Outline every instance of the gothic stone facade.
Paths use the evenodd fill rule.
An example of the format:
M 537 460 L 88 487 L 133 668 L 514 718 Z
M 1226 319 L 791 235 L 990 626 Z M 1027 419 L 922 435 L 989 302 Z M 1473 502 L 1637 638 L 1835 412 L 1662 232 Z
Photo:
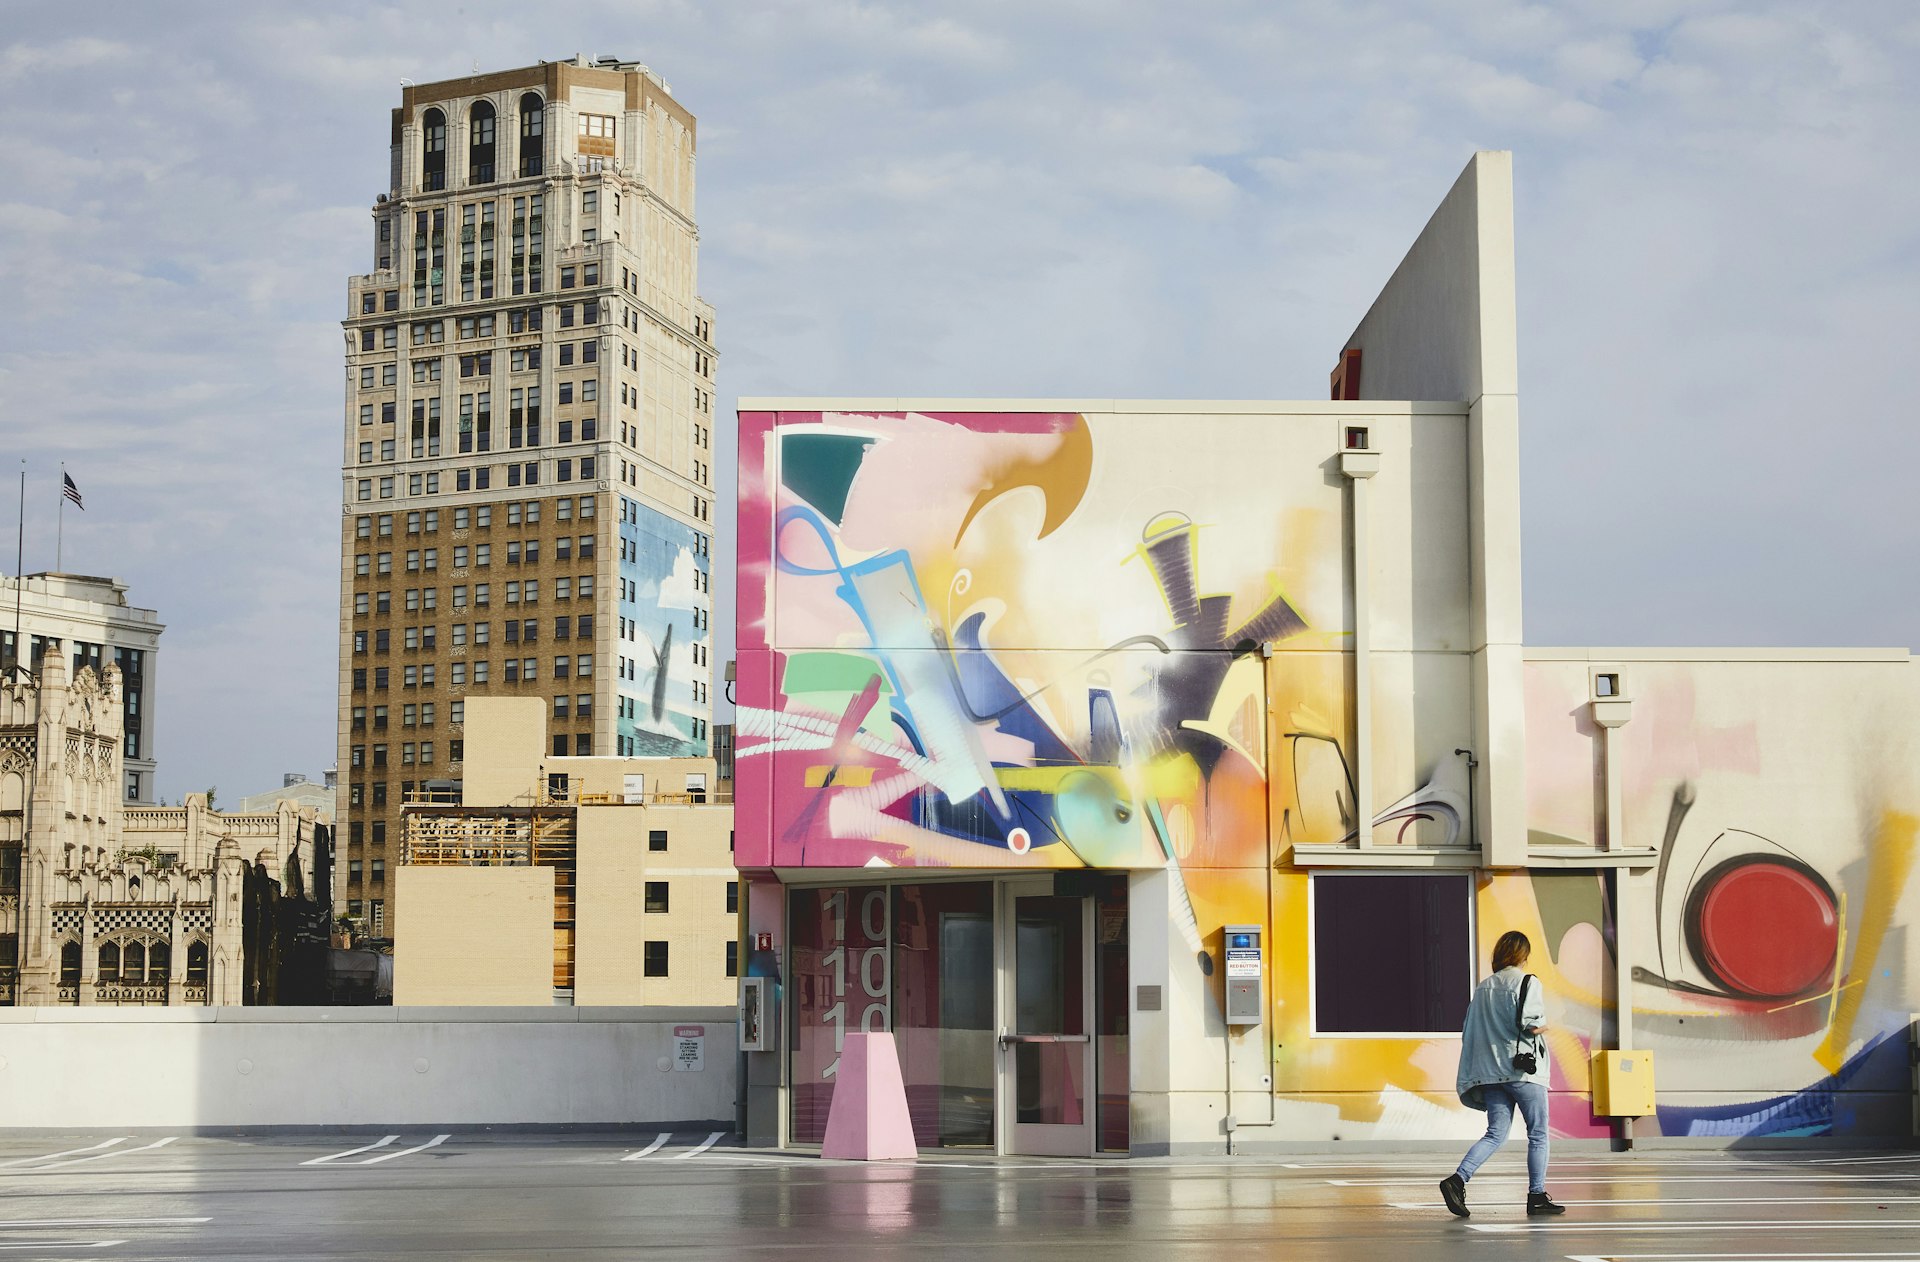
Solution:
M 62 654 L 48 653 L 37 677 L 21 673 L 0 683 L 0 1004 L 236 1004 L 274 1001 L 290 910 L 315 905 L 330 849 L 330 820 L 313 809 L 284 806 L 273 814 L 220 814 L 199 794 L 174 809 L 122 805 L 122 685 L 118 669 L 84 667 L 70 678 Z

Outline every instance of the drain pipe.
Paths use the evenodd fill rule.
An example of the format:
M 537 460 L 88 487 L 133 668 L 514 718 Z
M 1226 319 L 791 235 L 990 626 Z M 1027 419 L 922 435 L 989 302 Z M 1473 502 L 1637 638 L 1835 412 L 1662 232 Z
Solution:
M 1622 685 L 1624 676 L 1613 670 L 1592 670 L 1590 677 L 1590 716 L 1602 733 L 1603 779 L 1606 826 L 1601 841 L 1606 852 L 1625 850 L 1623 794 L 1618 730 L 1631 720 L 1632 704 Z M 1615 866 L 1608 871 L 1613 904 L 1616 1035 L 1615 1048 L 1621 1052 L 1632 1052 L 1635 1038 L 1632 992 L 1633 959 L 1631 953 L 1634 936 L 1628 906 L 1632 893 L 1629 869 Z M 1633 1151 L 1632 1118 L 1615 1118 L 1620 1151 Z
M 1470 748 L 1456 748 L 1455 755 L 1466 757 L 1468 772 L 1468 834 L 1471 845 L 1476 849 L 1480 848 L 1481 844 L 1477 828 L 1477 771 L 1481 764 Z

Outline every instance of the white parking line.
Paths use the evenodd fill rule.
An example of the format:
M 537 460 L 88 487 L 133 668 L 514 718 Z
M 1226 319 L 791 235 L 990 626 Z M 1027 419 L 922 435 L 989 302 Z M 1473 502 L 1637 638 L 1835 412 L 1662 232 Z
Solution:
M 1801 1198 L 1772 1197 L 1726 1198 L 1713 1197 L 1647 1198 L 1561 1199 L 1560 1203 L 1572 1206 L 1680 1205 L 1740 1205 L 1753 1204 L 1786 1205 L 1875 1204 L 1884 1206 L 1896 1202 L 1920 1207 L 1920 1198 L 1903 1195 L 1897 1196 L 1813 1197 Z M 1389 1202 L 1391 1208 L 1410 1210 L 1436 1210 L 1446 1208 L 1444 1201 L 1426 1202 Z
M 0 1251 L 68 1249 L 98 1249 L 119 1246 L 129 1242 L 124 1239 L 104 1240 L 80 1242 L 66 1241 L 17 1242 L 0 1244 Z
M 410 1148 L 398 1150 L 351 1164 L 361 1166 L 375 1164 L 426 1150 L 438 1146 L 451 1138 L 451 1134 L 440 1134 L 421 1144 Z
M 1657 1221 L 1593 1223 L 1583 1222 L 1542 1224 L 1528 1223 L 1468 1224 L 1471 1230 L 1489 1233 L 1538 1232 L 1621 1232 L 1648 1233 L 1710 1231 L 1729 1231 L 1737 1229 L 1810 1231 L 1823 1230 L 1881 1230 L 1920 1227 L 1920 1219 L 1876 1219 L 1854 1221 L 1820 1220 L 1737 1220 Z
M 659 1133 L 653 1141 L 646 1147 L 634 1153 L 621 1157 L 621 1161 L 634 1161 L 648 1156 L 665 1145 L 671 1137 L 669 1133 Z
M 675 1155 L 673 1159 L 682 1160 L 696 1156 L 708 1150 L 719 1140 L 725 1136 L 726 1131 L 710 1133 L 703 1142 L 693 1149 Z
M 213 1221 L 208 1217 L 182 1217 L 178 1218 L 121 1218 L 14 1220 L 0 1221 L 0 1230 L 27 1228 L 41 1229 L 52 1228 L 148 1226 L 198 1225 Z
M 299 1165 L 305 1166 L 325 1164 L 387 1146 L 398 1140 L 399 1135 L 388 1135 L 376 1142 L 360 1147 L 300 1162 Z
M 1570 1252 L 1566 1262 L 1714 1262 L 1723 1258 L 1753 1258 L 1753 1262 L 1815 1262 L 1820 1258 L 1844 1258 L 1850 1262 L 1855 1258 L 1920 1258 L 1920 1252 L 1604 1252 Z
M 91 1146 L 58 1152 L 14 1159 L 0 1163 L 0 1168 L 22 1165 L 79 1154 L 99 1151 L 126 1142 L 126 1136 L 106 1140 Z
M 1565 1158 L 1556 1155 L 1552 1164 L 1555 1169 L 1628 1167 L 1635 1168 L 1711 1167 L 1730 1164 L 1726 1156 L 1718 1153 L 1689 1156 L 1682 1154 L 1652 1155 L 1644 1152 Z M 1445 1169 L 1449 1161 L 1444 1155 L 1438 1160 L 1378 1160 L 1285 1161 L 1275 1163 L 1279 1168 L 1331 1172 L 1347 1170 L 1388 1172 L 1403 1170 Z M 1753 1161 L 1750 1168 L 1773 1166 L 1789 1167 L 1805 1164 L 1841 1164 L 1901 1160 L 1912 1161 L 1920 1158 L 1869 1157 L 1840 1159 L 1818 1159 L 1794 1157 Z
M 1722 1175 L 1669 1175 L 1649 1173 L 1644 1175 L 1568 1176 L 1558 1181 L 1563 1183 L 1604 1185 L 1608 1184 L 1683 1183 L 1791 1183 L 1824 1182 L 1858 1183 L 1867 1182 L 1920 1182 L 1920 1174 L 1819 1174 L 1773 1175 L 1734 1174 Z M 1426 1179 L 1393 1178 L 1372 1180 L 1350 1179 L 1325 1179 L 1329 1185 L 1349 1187 L 1434 1187 L 1438 1180 Z M 1476 1183 L 1502 1185 L 1525 1182 L 1524 1174 L 1481 1176 Z
M 92 1156 L 77 1157 L 71 1160 L 56 1162 L 50 1165 L 36 1166 L 21 1173 L 36 1174 L 51 1170 L 61 1169 L 81 1164 L 153 1150 L 175 1143 L 178 1137 L 166 1137 L 145 1145 L 130 1149 L 102 1152 Z

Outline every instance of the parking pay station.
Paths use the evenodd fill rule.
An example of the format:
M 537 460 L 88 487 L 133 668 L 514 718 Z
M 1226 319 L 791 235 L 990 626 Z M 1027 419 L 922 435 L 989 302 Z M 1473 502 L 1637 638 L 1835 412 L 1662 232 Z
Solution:
M 1225 1018 L 1229 1026 L 1258 1025 L 1264 1020 L 1263 1004 L 1264 958 L 1261 927 L 1256 925 L 1226 925 L 1223 930 L 1225 950 Z

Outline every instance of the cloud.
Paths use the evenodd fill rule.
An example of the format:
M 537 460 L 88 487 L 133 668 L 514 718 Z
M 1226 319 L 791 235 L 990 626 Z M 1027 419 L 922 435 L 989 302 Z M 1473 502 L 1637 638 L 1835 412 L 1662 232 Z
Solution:
M 873 0 L 593 0 L 551 12 L 498 1 L 312 10 L 275 0 L 233 11 L 124 3 L 22 10 L 1 41 L 0 284 L 28 298 L 0 312 L 0 444 L 33 462 L 36 504 L 65 458 L 90 499 L 66 524 L 69 563 L 116 573 L 166 621 L 159 718 L 162 789 L 271 787 L 282 770 L 320 771 L 333 757 L 344 279 L 370 267 L 367 209 L 387 182 L 387 121 L 403 76 L 420 82 L 584 52 L 642 57 L 700 118 L 701 281 L 721 343 L 717 521 L 730 513 L 730 403 L 738 393 L 1318 397 L 1335 351 L 1475 146 L 1517 151 L 1529 637 L 1536 642 L 1910 642 L 1920 597 L 1894 582 L 1920 544 L 1902 473 L 1920 454 L 1895 378 L 1920 317 L 1920 175 L 1898 160 L 1920 128 L 1920 19 L 1893 0 L 1465 0 L 1439 7 L 1391 0 L 1229 0 L 1194 10 L 1137 0 L 964 0 L 937 8 Z M 731 567 L 722 541 L 714 581 L 723 661 Z M 34 512 L 29 563 L 52 563 L 51 512 Z

